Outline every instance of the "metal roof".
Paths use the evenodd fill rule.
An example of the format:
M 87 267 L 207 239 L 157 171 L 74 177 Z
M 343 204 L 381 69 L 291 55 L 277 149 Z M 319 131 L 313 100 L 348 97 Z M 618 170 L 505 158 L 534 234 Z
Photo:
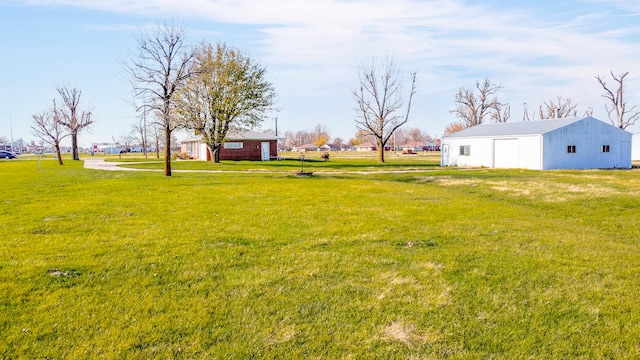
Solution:
M 256 131 L 246 130 L 236 130 L 230 129 L 226 136 L 225 141 L 251 140 L 263 140 L 267 141 L 272 140 L 280 140 L 284 138 L 282 137 Z M 190 142 L 203 142 L 202 137 L 196 136 L 182 141 L 183 143 Z
M 541 135 L 576 122 L 591 118 L 595 120 L 601 121 L 591 117 L 575 117 L 571 118 L 565 118 L 506 123 L 481 124 L 457 132 L 446 136 L 447 138 L 464 137 L 478 137 L 501 136 L 532 135 Z
M 261 132 L 248 130 L 244 131 L 239 131 L 229 130 L 229 131 L 226 137 L 227 140 L 277 140 L 281 138 L 274 135 L 269 134 Z

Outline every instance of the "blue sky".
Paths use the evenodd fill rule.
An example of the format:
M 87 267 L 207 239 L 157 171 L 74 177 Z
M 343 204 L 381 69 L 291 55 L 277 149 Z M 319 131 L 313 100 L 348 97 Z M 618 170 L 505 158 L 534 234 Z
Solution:
M 512 107 L 511 121 L 522 121 L 524 102 L 533 110 L 546 100 L 560 96 L 573 98 L 581 110 L 593 107 L 595 117 L 608 121 L 601 89 L 593 76 L 630 71 L 626 85 L 628 103 L 640 105 L 640 3 L 620 0 L 527 1 L 399 0 L 181 0 L 0 0 L 0 68 L 2 83 L 0 87 L 0 136 L 19 138 L 29 141 L 34 139 L 29 128 L 32 114 L 48 109 L 56 93 L 56 86 L 64 85 L 82 90 L 82 103 L 94 112 L 95 125 L 80 137 L 80 145 L 106 141 L 129 132 L 137 116 L 131 105 L 130 85 L 122 64 L 134 52 L 134 32 L 159 20 L 174 17 L 190 30 L 189 36 L 194 41 L 223 42 L 241 49 L 265 66 L 278 94 L 278 112 L 269 114 L 269 119 L 278 118 L 279 131 L 312 129 L 317 123 L 327 126 L 332 137 L 351 138 L 355 132 L 355 104 L 351 92 L 357 85 L 357 65 L 375 56 L 392 56 L 403 74 L 418 70 L 418 86 L 409 126 L 422 128 L 433 136 L 440 136 L 447 124 L 456 120 L 450 112 L 455 94 L 460 87 L 472 87 L 476 80 L 487 78 L 504 86 L 499 97 Z M 263 128 L 274 128 L 274 121 L 263 123 Z M 640 126 L 628 129 L 640 133 Z

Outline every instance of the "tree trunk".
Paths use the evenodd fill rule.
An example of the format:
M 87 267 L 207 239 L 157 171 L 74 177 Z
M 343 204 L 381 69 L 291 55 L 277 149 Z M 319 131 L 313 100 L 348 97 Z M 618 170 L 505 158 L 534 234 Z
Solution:
M 383 163 L 385 162 L 384 157 L 384 146 L 385 144 L 383 143 L 381 138 L 378 138 L 377 141 L 378 145 L 379 163 Z
M 147 149 L 147 144 L 145 140 L 143 138 L 142 144 L 143 148 L 143 153 L 146 160 L 148 158 Z
M 220 163 L 220 151 L 221 145 L 219 144 L 210 144 L 212 145 L 208 145 L 210 153 L 211 153 L 211 158 L 210 162 L 213 163 Z
M 165 148 L 164 175 L 167 176 L 172 176 L 171 167 L 171 131 L 170 126 L 165 126 Z
M 72 148 L 73 160 L 79 160 L 78 152 L 77 133 L 78 132 L 73 132 L 71 135 L 72 144 Z
M 63 161 L 61 155 L 60 147 L 59 142 L 56 142 L 54 146 L 55 146 L 56 153 L 59 165 L 63 165 Z

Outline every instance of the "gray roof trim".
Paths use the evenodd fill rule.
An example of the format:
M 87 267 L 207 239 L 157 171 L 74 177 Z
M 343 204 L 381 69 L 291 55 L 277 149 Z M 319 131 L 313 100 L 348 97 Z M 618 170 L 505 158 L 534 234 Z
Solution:
M 517 122 L 509 123 L 497 123 L 477 125 L 446 136 L 444 138 L 482 137 L 499 136 L 541 135 L 579 121 L 591 118 L 597 120 L 591 117 L 576 117 L 572 118 L 567 118 Z
M 250 130 L 246 131 L 234 132 L 231 130 L 227 133 L 226 139 L 227 141 L 238 140 L 277 140 L 281 138 L 274 135 L 264 133 L 256 131 L 252 131 Z
M 226 137 L 225 141 L 229 142 L 229 141 L 252 140 L 265 140 L 263 141 L 280 140 L 284 138 L 277 136 L 256 131 L 237 131 L 229 130 Z M 203 141 L 201 137 L 192 137 L 181 142 L 201 142 Z

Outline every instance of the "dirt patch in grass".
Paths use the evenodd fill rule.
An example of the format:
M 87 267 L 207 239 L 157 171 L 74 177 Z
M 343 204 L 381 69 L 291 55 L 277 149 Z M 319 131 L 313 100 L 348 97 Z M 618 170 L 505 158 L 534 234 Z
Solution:
M 539 183 L 531 183 L 529 182 L 520 184 L 511 182 L 491 182 L 488 183 L 493 190 L 510 193 L 516 196 L 540 199 L 547 202 L 560 202 L 582 198 L 604 197 L 619 194 L 617 190 L 607 187 L 594 184 L 576 184 L 554 183 L 541 182 Z
M 519 182 L 515 180 L 511 181 L 486 181 L 479 179 L 459 179 L 443 177 L 434 182 L 442 186 L 461 187 L 473 187 L 486 186 L 490 189 L 498 192 L 507 193 L 513 196 L 522 197 L 541 200 L 547 202 L 561 202 L 585 198 L 598 198 L 622 194 L 619 190 L 614 188 L 598 184 L 563 183 L 552 181 L 539 181 L 533 182 L 524 180 Z
M 427 334 L 420 333 L 413 324 L 408 324 L 401 321 L 396 321 L 385 326 L 382 330 L 380 336 L 382 340 L 398 342 L 405 344 L 409 348 L 419 347 L 423 345 L 435 342 L 436 338 Z
M 276 330 L 278 331 L 271 333 L 265 340 L 266 345 L 275 345 L 280 343 L 284 343 L 293 340 L 295 337 L 296 332 L 293 324 L 288 326 L 283 326 Z

